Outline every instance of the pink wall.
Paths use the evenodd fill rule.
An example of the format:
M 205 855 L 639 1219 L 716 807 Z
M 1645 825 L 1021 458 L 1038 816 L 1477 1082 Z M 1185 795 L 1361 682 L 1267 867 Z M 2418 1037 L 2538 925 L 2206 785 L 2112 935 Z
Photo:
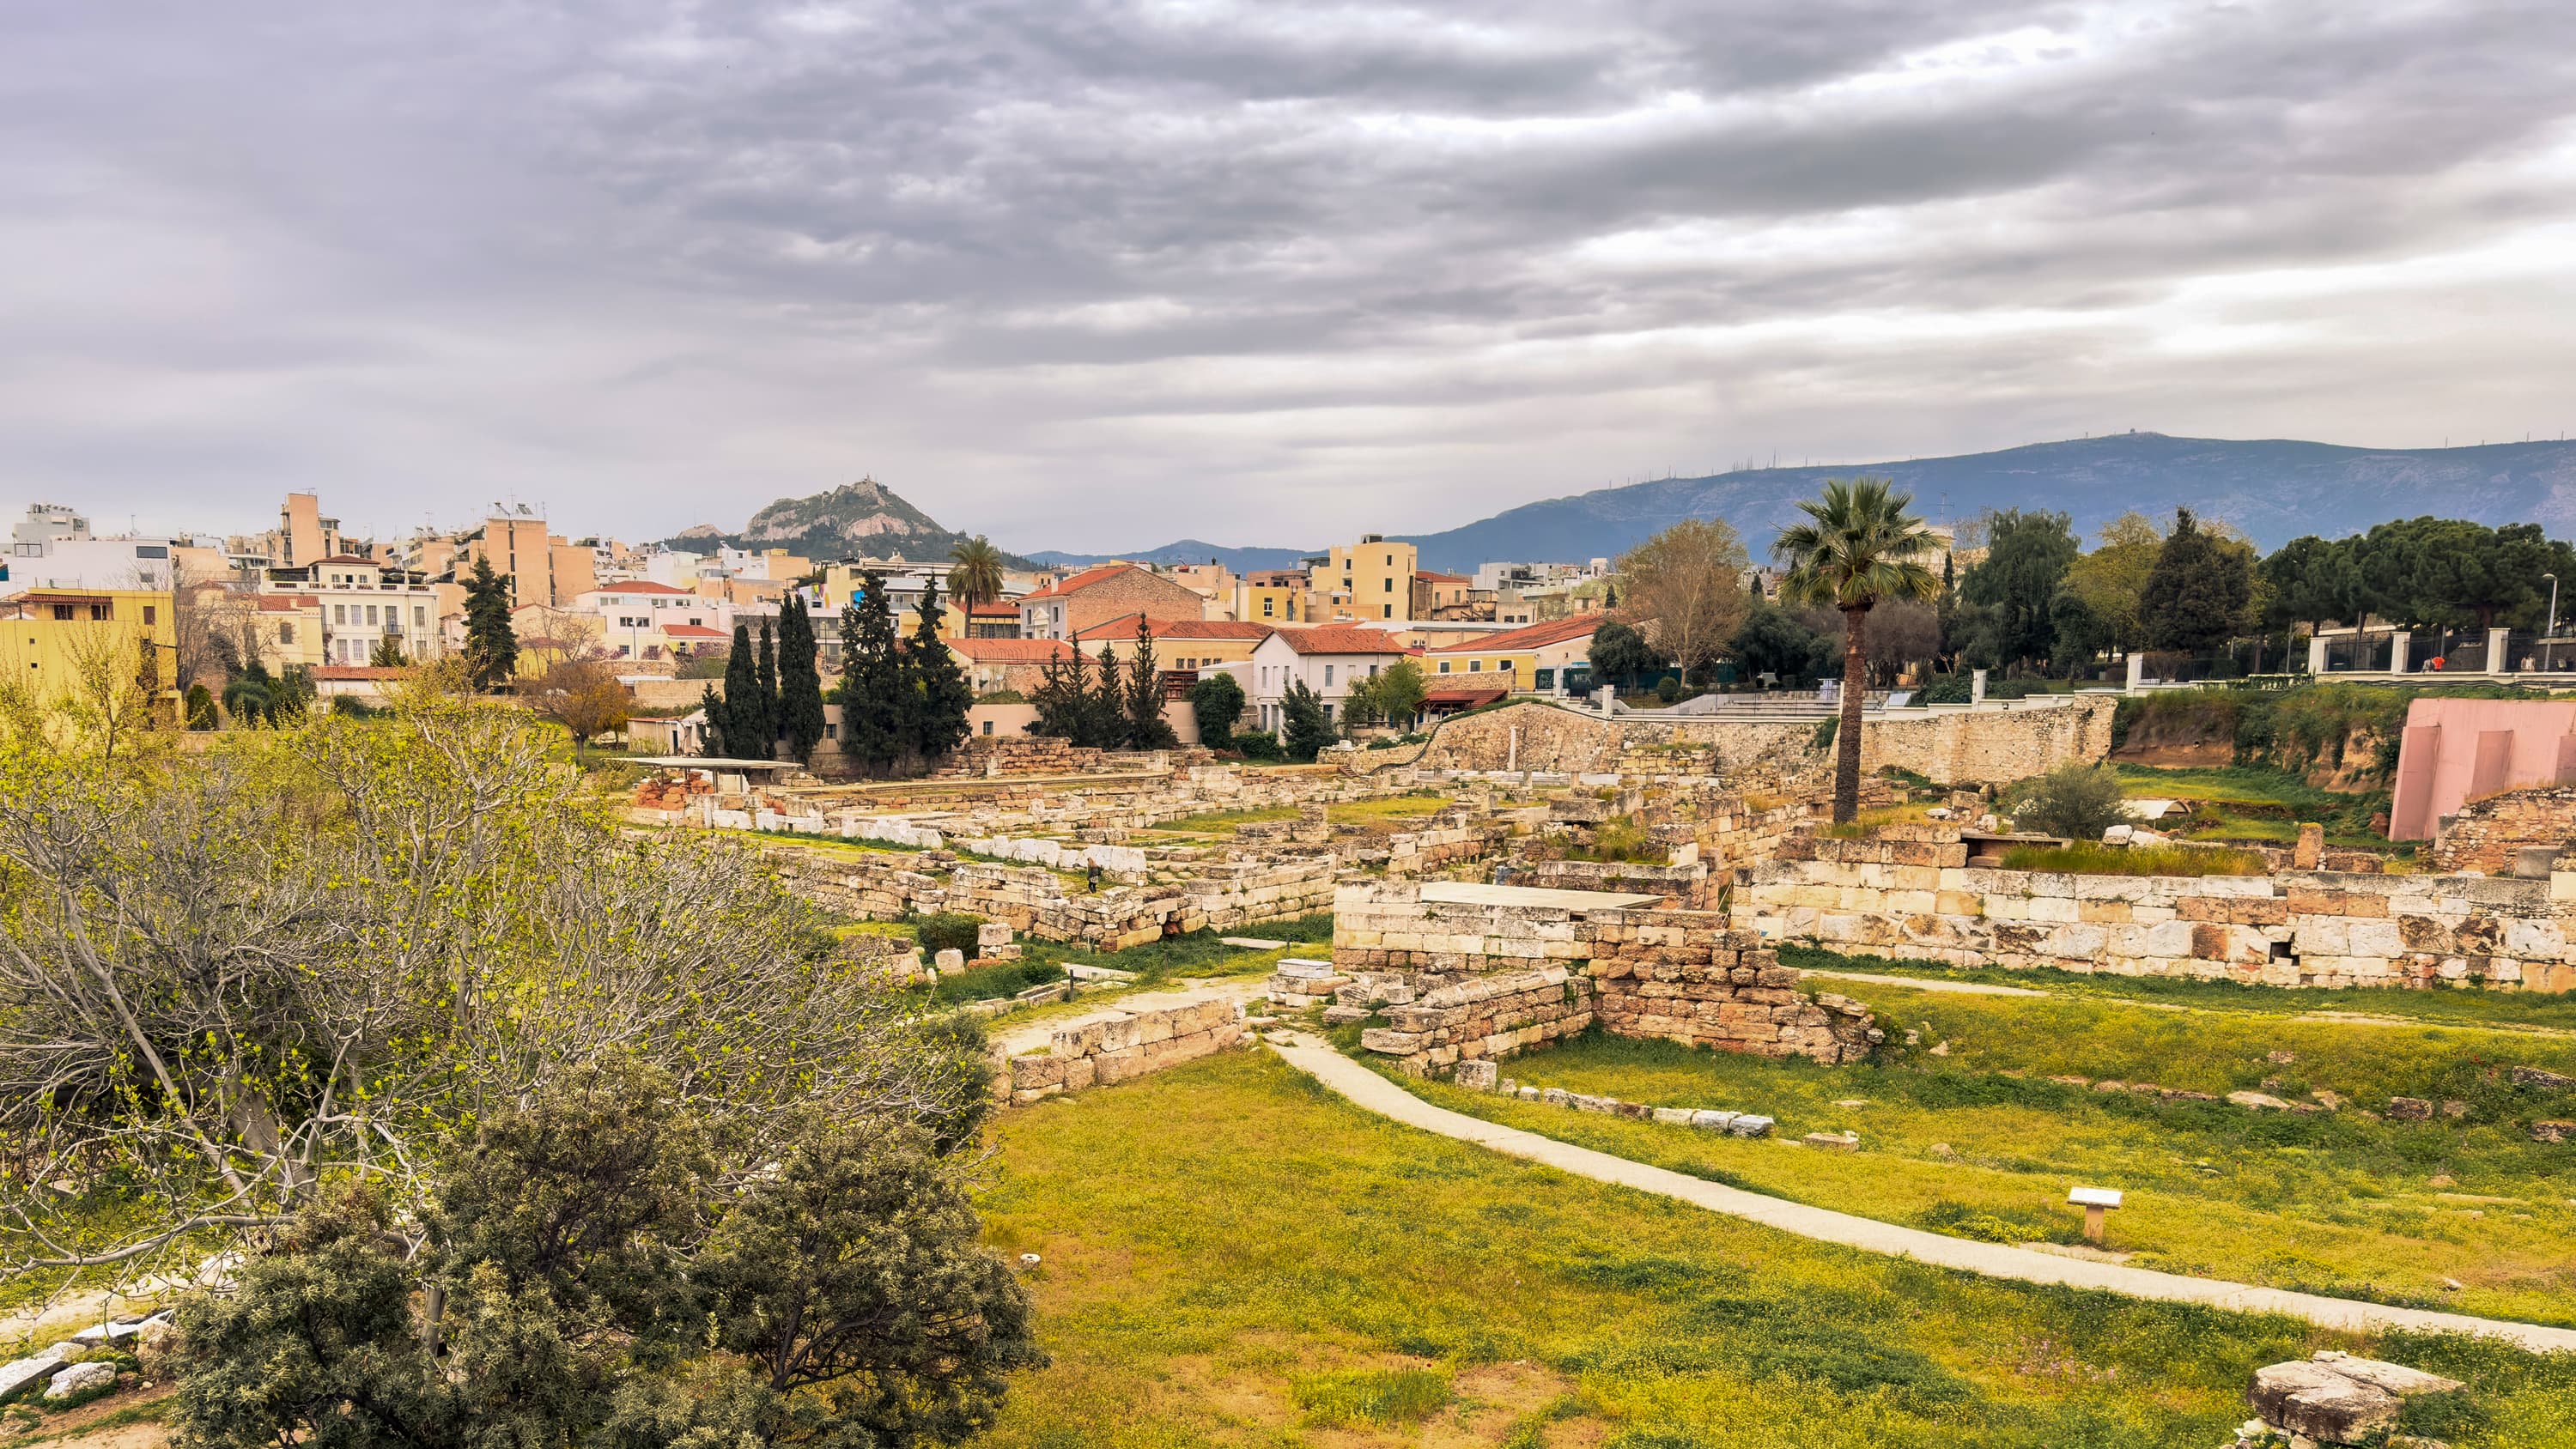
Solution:
M 2391 812 L 2390 838 L 2400 840 L 2431 839 L 2439 817 L 2456 812 L 2464 802 L 2520 785 L 2576 783 L 2576 700 L 2493 700 L 2418 698 L 2410 704 L 2402 741 Z

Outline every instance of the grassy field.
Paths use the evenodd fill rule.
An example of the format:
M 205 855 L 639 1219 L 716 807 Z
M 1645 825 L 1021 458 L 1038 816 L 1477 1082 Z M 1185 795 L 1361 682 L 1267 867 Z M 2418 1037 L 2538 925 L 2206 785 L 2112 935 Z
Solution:
M 1804 969 L 1842 970 L 1966 981 L 2044 990 L 2059 995 L 2097 997 L 2181 1007 L 2288 1016 L 2325 1014 L 2385 1017 L 2502 1029 L 2517 1027 L 2576 1032 L 2576 996 L 2494 990 L 2482 987 L 2299 989 L 2182 978 L 2075 973 L 2049 968 L 1962 968 L 1869 955 L 1846 955 L 1786 942 L 1778 948 L 1781 962 Z
M 1443 1104 L 1609 1152 L 1894 1222 L 1998 1241 L 2076 1241 L 2077 1216 L 2064 1197 L 2077 1184 L 2124 1188 L 2130 1204 L 2112 1220 L 2112 1246 L 2144 1266 L 2378 1301 L 2553 1323 L 2576 1323 L 2576 1148 L 2530 1142 L 2524 1121 L 2576 1112 L 2576 1096 L 2513 1088 L 2496 1068 L 2517 1062 L 2576 1072 L 2576 1042 L 2450 1027 L 2304 1022 L 2265 1014 L 2177 1013 L 2104 998 L 2027 999 L 1978 997 L 1836 981 L 1832 987 L 1870 1002 L 1892 1039 L 1883 1063 L 1827 1069 L 1597 1035 L 1515 1060 L 1506 1071 L 1525 1082 L 1665 1106 L 1732 1108 L 1778 1117 L 1781 1140 L 1813 1131 L 1858 1131 L 1865 1150 L 1847 1155 L 1727 1138 L 1411 1083 Z M 2047 1079 L 2069 1074 L 2216 1094 L 2250 1088 L 2293 1099 L 2321 1089 L 2349 1100 L 2343 1111 L 2306 1115 L 2096 1091 Z M 2363 1116 L 2393 1093 L 2466 1102 L 2465 1117 L 2402 1124 Z
M 2261 766 L 2163 767 L 2123 764 L 2116 766 L 2127 797 L 2190 801 L 2194 815 L 2183 837 L 2194 840 L 2292 843 L 2301 821 L 2324 824 L 2330 845 L 2386 849 L 2391 842 L 2371 827 L 2372 818 L 2388 809 L 2388 791 L 2341 792 L 2318 789 L 2296 774 Z
M 1690 1446 L 1969 1446 L 1973 1449 L 2212 1449 L 2245 1414 L 2243 1394 L 2255 1366 L 2330 1346 L 2366 1347 L 2472 1381 L 2474 1394 L 2418 1426 L 2464 1449 L 2537 1449 L 2576 1437 L 2576 1366 L 2457 1340 L 2393 1337 L 2369 1346 L 2293 1322 L 1999 1283 L 1822 1245 L 1423 1135 L 1365 1115 L 1264 1054 L 1230 1053 L 1164 1074 L 1006 1114 L 997 1129 L 1002 1177 L 986 1198 L 988 1238 L 1000 1250 L 1043 1255 L 1032 1277 L 1052 1366 L 1021 1378 L 989 1443 L 1013 1449 L 1220 1444 L 1256 1446 L 1482 1445 L 1686 1449 Z

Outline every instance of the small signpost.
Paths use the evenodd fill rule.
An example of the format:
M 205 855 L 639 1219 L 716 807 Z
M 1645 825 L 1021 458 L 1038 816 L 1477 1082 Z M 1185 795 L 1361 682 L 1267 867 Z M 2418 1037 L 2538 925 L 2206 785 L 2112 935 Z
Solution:
M 2070 1190 L 2068 1202 L 2085 1208 L 2084 1237 L 2098 1247 L 2104 1243 L 2107 1211 L 2122 1207 L 2123 1193 L 2118 1189 L 2077 1187 Z

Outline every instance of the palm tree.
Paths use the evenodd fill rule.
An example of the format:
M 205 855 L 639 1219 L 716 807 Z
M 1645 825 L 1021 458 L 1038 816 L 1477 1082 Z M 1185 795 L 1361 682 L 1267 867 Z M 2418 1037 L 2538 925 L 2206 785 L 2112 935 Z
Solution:
M 997 601 L 1002 594 L 1004 569 L 1000 551 L 981 534 L 956 542 L 950 550 L 952 566 L 947 578 L 949 593 L 969 615 L 975 606 Z
M 1940 548 L 1919 517 L 1906 513 L 1913 495 L 1894 491 L 1888 479 L 1826 480 L 1822 497 L 1798 504 L 1811 520 L 1781 531 L 1773 554 L 1787 568 L 1777 590 L 1782 603 L 1838 609 L 1846 621 L 1832 819 L 1839 824 L 1857 815 L 1861 753 L 1861 711 L 1866 682 L 1865 635 L 1868 612 L 1881 600 L 1932 600 L 1940 591 L 1940 578 L 1922 561 Z

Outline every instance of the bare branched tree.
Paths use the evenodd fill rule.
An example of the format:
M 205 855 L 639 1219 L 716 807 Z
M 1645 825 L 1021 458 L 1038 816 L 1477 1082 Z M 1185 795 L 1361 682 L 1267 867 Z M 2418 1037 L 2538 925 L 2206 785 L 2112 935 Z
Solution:
M 923 1027 L 879 979 L 830 959 L 805 911 L 747 851 L 699 837 L 632 837 L 592 810 L 525 712 L 441 694 L 433 676 L 375 722 L 331 717 L 299 730 L 247 734 L 178 770 L 66 751 L 17 731 L 0 752 L 0 1176 L 0 1274 L 49 1269 L 131 1275 L 285 1219 L 329 1181 L 374 1180 L 396 1204 L 416 1204 L 434 1161 L 460 1134 L 562 1073 L 614 1058 L 661 1070 L 693 1108 L 756 1144 L 765 1123 L 789 1106 L 940 1123 L 978 1112 L 980 1076 L 923 1049 Z

